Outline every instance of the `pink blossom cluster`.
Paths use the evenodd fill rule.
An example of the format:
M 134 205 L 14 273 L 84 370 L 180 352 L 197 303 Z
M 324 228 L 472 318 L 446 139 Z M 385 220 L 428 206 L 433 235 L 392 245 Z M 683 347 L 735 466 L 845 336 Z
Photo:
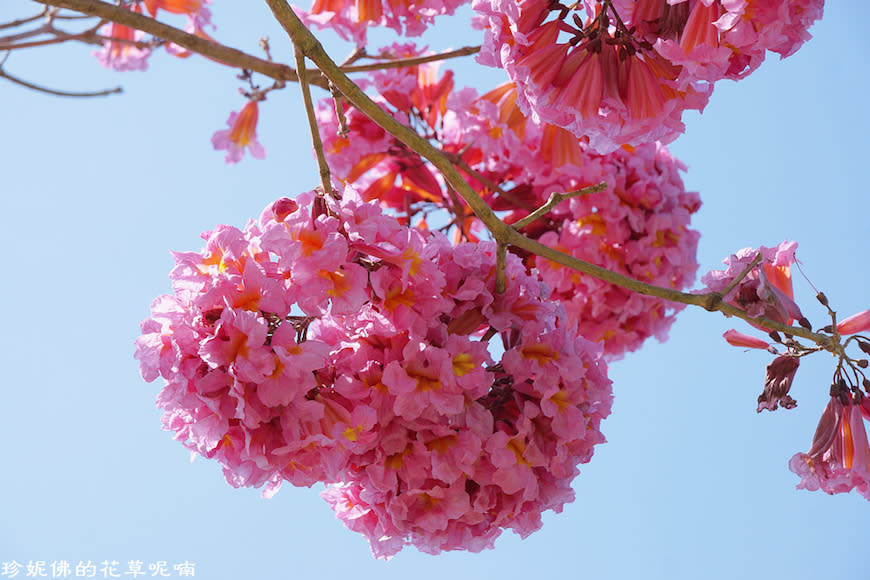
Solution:
M 681 118 L 684 110 L 703 110 L 718 79 L 741 79 L 761 64 L 768 50 L 787 57 L 809 38 L 808 27 L 822 15 L 824 0 L 650 0 L 602 2 L 586 0 L 568 6 L 548 0 L 474 0 L 475 26 L 485 30 L 485 39 L 478 60 L 483 64 L 504 68 L 518 88 L 518 102 L 524 113 L 588 138 L 591 146 L 601 152 L 609 152 L 624 144 L 637 145 L 656 140 L 669 143 L 685 130 Z
M 225 225 L 204 234 L 204 251 L 175 253 L 174 294 L 157 297 L 136 346 L 142 374 L 149 381 L 162 377 L 165 384 L 158 398 L 165 428 L 192 451 L 218 461 L 232 486 L 265 486 L 264 496 L 273 494 L 284 480 L 301 487 L 326 482 L 325 498 L 348 527 L 367 536 L 375 556 L 389 558 L 409 543 L 428 553 L 459 549 L 477 551 L 489 547 L 505 528 L 525 536 L 540 527 L 542 511 L 557 510 L 573 499 L 570 483 L 601 441 L 600 422 L 610 413 L 611 389 L 599 346 L 585 340 L 516 257 L 508 256 L 505 267 L 506 291 L 497 293 L 495 247 L 492 243 L 451 245 L 444 236 L 405 227 L 347 186 L 338 201 L 308 193 L 276 201 L 242 230 Z M 502 352 L 489 347 L 494 337 L 500 337 Z
M 434 65 L 423 65 L 398 73 L 372 75 L 370 84 L 377 90 L 381 105 L 396 118 L 419 128 L 449 152 L 460 157 L 467 180 L 496 211 L 505 212 L 505 222 L 514 223 L 545 203 L 552 192 L 566 192 L 604 182 L 609 186 L 604 191 L 564 201 L 539 220 L 522 229 L 522 233 L 573 256 L 648 283 L 680 289 L 692 285 L 697 268 L 696 252 L 699 234 L 689 228 L 691 216 L 701 206 L 697 194 L 686 192 L 679 172 L 685 168 L 663 146 L 653 143 L 600 155 L 564 129 L 538 123 L 524 116 L 516 105 L 516 90 L 508 84 L 480 97 L 472 88 L 454 91 L 450 72 L 438 77 Z M 340 137 L 333 102 L 324 100 L 317 111 L 328 161 L 337 176 L 361 189 L 363 195 L 410 217 L 435 206 L 451 211 L 459 238 L 474 240 L 483 228 L 464 205 L 457 208 L 458 196 L 452 194 L 430 165 L 351 108 L 346 111 L 349 133 Z M 603 343 L 607 355 L 613 359 L 638 348 L 650 335 L 664 340 L 680 306 L 636 294 L 543 259 L 524 255 L 528 270 L 544 281 L 588 339 Z
M 301 20 L 309 27 L 315 26 L 320 29 L 330 28 L 342 38 L 363 47 L 366 43 L 368 28 L 374 26 L 385 26 L 394 30 L 397 34 L 411 36 L 420 36 L 434 20 L 436 16 L 453 14 L 457 8 L 467 3 L 469 0 L 314 0 L 309 11 L 294 7 Z

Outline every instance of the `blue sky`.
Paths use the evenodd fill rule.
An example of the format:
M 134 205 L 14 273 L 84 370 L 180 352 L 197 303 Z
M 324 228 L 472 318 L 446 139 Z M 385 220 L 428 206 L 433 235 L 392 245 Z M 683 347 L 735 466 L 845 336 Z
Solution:
M 81 91 L 123 84 L 124 95 L 86 101 L 49 97 L 0 81 L 0 243 L 4 246 L 0 354 L 3 372 L 2 471 L 0 478 L 0 562 L 91 560 L 194 562 L 200 578 L 489 578 L 566 577 L 612 579 L 836 578 L 861 580 L 870 577 L 870 504 L 855 494 L 832 497 L 793 489 L 798 480 L 785 466 L 794 452 L 807 450 L 826 398 L 834 361 L 822 354 L 803 362 L 794 385 L 797 409 L 756 415 L 755 404 L 769 356 L 726 346 L 720 333 L 740 324 L 700 310 L 683 312 L 665 344 L 654 343 L 610 366 L 616 404 L 603 429 L 608 439 L 574 483 L 578 499 L 560 514 L 546 514 L 544 528 L 524 541 L 507 532 L 490 552 L 426 556 L 409 547 L 388 563 L 373 560 L 364 538 L 346 530 L 313 489 L 283 488 L 273 500 L 261 499 L 258 490 L 235 490 L 224 482 L 218 465 L 201 458 L 190 464 L 187 451 L 162 430 L 154 400 L 160 385 L 142 382 L 132 352 L 139 325 L 154 297 L 169 290 L 170 250 L 199 250 L 199 233 L 223 222 L 241 226 L 275 198 L 308 190 L 318 182 L 297 87 L 273 94 L 261 107 L 259 135 L 268 157 L 227 167 L 208 139 L 242 103 L 234 73 L 198 57 L 183 61 L 157 54 L 147 73 L 117 74 L 100 68 L 86 46 L 16 52 L 4 66 L 8 72 L 48 86 Z M 797 239 L 803 269 L 843 316 L 867 308 L 868 184 L 867 42 L 858 0 L 830 2 L 809 43 L 784 62 L 773 56 L 747 80 L 719 84 L 705 112 L 686 116 L 688 130 L 670 149 L 690 167 L 684 180 L 705 202 L 692 224 L 702 232 L 699 254 L 702 273 L 742 247 Z M 262 3 L 215 2 L 216 37 L 253 53 L 260 35 L 270 35 L 276 59 L 288 61 L 287 45 Z M 435 50 L 480 42 L 461 18 L 441 20 L 426 40 Z M 458 82 L 484 89 L 502 80 L 501 71 L 482 70 L 470 58 L 458 65 Z M 820 327 L 826 319 L 809 286 L 796 274 L 796 296 L 810 320 Z M 8 0 L 0 3 L 0 22 L 35 11 L 36 3 Z M 340 60 L 350 48 L 332 40 L 327 45 Z

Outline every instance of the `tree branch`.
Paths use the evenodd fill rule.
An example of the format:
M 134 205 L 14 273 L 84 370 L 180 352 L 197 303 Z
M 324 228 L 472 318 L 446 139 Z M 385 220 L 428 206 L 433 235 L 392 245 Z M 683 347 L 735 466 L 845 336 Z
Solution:
M 601 183 L 565 193 L 552 192 L 547 202 L 524 218 L 512 224 L 515 229 L 518 230 L 533 222 L 546 214 L 554 207 L 566 199 L 582 195 L 588 195 L 603 191 L 608 187 L 608 183 Z
M 323 147 L 317 122 L 314 108 L 307 79 L 305 64 L 305 56 L 298 47 L 294 47 L 296 65 L 297 69 L 300 73 L 300 87 L 302 92 L 304 105 L 317 161 L 319 169 L 319 173 L 324 195 L 333 196 L 333 189 L 331 183 L 330 170 L 323 151 Z
M 52 89 L 31 83 L 11 75 L 6 72 L 0 66 L 0 78 L 4 78 L 14 83 L 36 91 L 56 96 L 81 98 L 105 96 L 122 92 L 122 87 L 117 87 L 98 91 L 86 92 L 74 92 Z
M 232 67 L 254 71 L 274 79 L 298 83 L 297 71 L 286 65 L 268 61 L 183 31 L 141 14 L 97 0 L 33 0 L 40 3 L 72 10 L 137 29 Z M 326 89 L 327 85 L 318 72 L 312 72 L 308 78 L 310 83 Z
M 353 73 L 404 67 L 411 66 L 458 57 L 467 56 L 477 54 L 480 50 L 480 46 L 468 46 L 462 48 L 437 54 L 408 58 L 404 58 L 379 62 L 365 65 L 342 66 L 341 70 L 346 73 Z

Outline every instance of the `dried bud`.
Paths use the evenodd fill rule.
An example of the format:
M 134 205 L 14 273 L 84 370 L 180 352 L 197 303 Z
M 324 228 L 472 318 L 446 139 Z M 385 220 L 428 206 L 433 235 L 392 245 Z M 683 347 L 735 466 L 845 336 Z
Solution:
M 867 359 L 863 359 L 856 361 L 856 363 L 860 368 L 867 368 L 870 364 Z
M 757 413 L 765 409 L 775 411 L 779 406 L 788 409 L 796 407 L 796 401 L 788 395 L 790 389 L 800 362 L 797 357 L 785 355 L 776 358 L 767 368 L 764 388 L 762 393 L 758 398 Z
M 868 354 L 870 354 L 870 343 L 862 341 L 861 340 L 858 344 L 859 348 L 864 352 Z
M 827 307 L 829 305 L 828 300 L 824 293 L 820 291 L 816 296 L 816 297 L 821 304 Z
M 798 319 L 798 324 L 802 327 L 808 330 L 812 330 L 812 326 L 808 319 L 804 317 L 802 317 Z
M 780 334 L 776 331 L 771 331 L 769 334 L 770 338 L 775 342 L 780 343 L 782 343 L 782 340 Z

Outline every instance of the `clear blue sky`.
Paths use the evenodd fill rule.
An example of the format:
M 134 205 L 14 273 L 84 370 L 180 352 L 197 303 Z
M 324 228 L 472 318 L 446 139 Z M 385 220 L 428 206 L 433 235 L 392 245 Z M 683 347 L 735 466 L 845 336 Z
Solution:
M 543 529 L 524 541 L 507 532 L 490 552 L 431 557 L 407 548 L 389 563 L 372 560 L 365 538 L 346 530 L 313 489 L 283 488 L 273 500 L 262 500 L 257 490 L 236 490 L 225 484 L 218 465 L 201 458 L 190 464 L 187 451 L 162 430 L 154 400 L 160 385 L 143 383 L 132 355 L 139 324 L 154 297 L 169 290 L 170 250 L 199 250 L 199 233 L 222 222 L 241 226 L 275 198 L 311 189 L 317 178 L 296 86 L 272 95 L 260 108 L 260 137 L 268 157 L 227 167 L 208 139 L 242 103 L 234 73 L 196 56 L 186 62 L 157 54 L 148 73 L 117 74 L 100 68 L 85 46 L 14 53 L 4 66 L 10 73 L 57 88 L 84 90 L 124 84 L 124 95 L 81 101 L 44 96 L 0 80 L 0 247 L 4 247 L 0 347 L 2 397 L 0 495 L 0 560 L 194 562 L 198 579 L 275 578 L 561 578 L 674 580 L 760 578 L 865 580 L 870 577 L 870 504 L 855 494 L 834 497 L 793 489 L 798 480 L 785 465 L 794 452 L 807 450 L 827 396 L 833 361 L 822 354 L 802 364 L 793 391 L 799 407 L 756 416 L 755 405 L 769 357 L 726 346 L 720 333 L 739 324 L 703 311 L 684 311 L 666 344 L 653 343 L 610 367 L 617 399 L 603 430 L 608 439 L 575 482 L 577 500 L 561 514 L 547 514 Z M 699 259 L 705 272 L 739 248 L 796 239 L 805 271 L 843 316 L 870 307 L 866 255 L 870 244 L 867 145 L 868 46 L 863 1 L 828 2 L 826 18 L 813 28 L 814 39 L 784 62 L 773 56 L 747 80 L 719 83 L 704 115 L 690 114 L 687 133 L 670 147 L 690 168 L 684 180 L 705 202 L 693 225 L 702 232 Z M 259 35 L 271 35 L 275 57 L 288 62 L 287 46 L 262 3 L 217 1 L 213 10 L 219 40 L 255 53 Z M 479 35 L 454 20 L 442 19 L 427 40 L 436 49 L 479 43 Z M 457 83 L 490 87 L 502 78 L 500 71 L 482 71 L 469 59 L 460 66 Z M 796 280 L 799 303 L 816 326 L 824 322 L 824 313 L 799 275 Z M 21 0 L 0 1 L 0 22 L 27 13 L 37 5 Z M 350 47 L 331 41 L 334 55 L 343 59 Z

